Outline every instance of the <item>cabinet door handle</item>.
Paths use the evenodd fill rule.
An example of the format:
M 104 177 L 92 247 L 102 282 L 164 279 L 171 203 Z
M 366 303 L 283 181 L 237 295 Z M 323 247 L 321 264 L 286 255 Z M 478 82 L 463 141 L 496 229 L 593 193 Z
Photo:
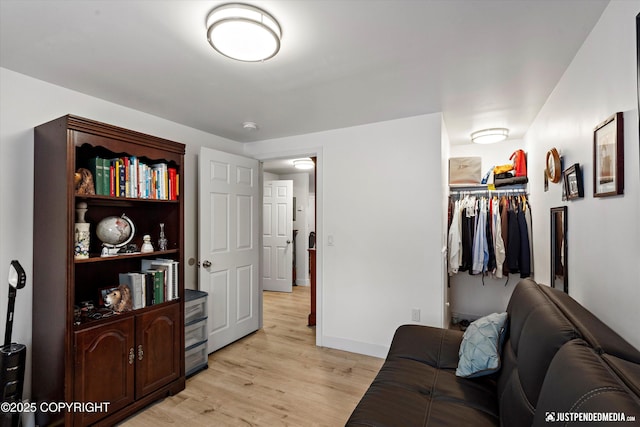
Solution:
M 135 359 L 135 355 L 134 348 L 132 347 L 129 352 L 129 364 L 131 365 L 133 364 Z
M 138 348 L 138 360 L 141 361 L 143 360 L 144 353 L 143 350 L 142 345 L 139 345 Z

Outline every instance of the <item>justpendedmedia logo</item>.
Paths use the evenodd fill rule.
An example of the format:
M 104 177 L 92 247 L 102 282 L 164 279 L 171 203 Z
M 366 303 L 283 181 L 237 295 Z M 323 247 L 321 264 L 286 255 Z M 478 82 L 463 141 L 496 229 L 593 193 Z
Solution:
M 549 423 L 560 422 L 636 422 L 636 415 L 627 415 L 622 412 L 545 412 L 545 421 Z

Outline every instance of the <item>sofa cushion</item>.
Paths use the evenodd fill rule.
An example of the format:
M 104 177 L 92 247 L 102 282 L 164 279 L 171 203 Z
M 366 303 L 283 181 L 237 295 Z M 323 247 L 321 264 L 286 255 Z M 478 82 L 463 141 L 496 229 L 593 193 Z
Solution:
M 347 425 L 354 426 L 358 425 L 398 427 L 413 426 L 458 426 L 463 425 L 486 426 L 499 426 L 497 399 L 495 382 L 488 377 L 473 379 L 457 378 L 453 369 L 438 369 L 424 362 L 409 358 L 395 357 L 387 360 L 349 419 Z
M 459 360 L 455 375 L 462 377 L 475 377 L 487 375 L 497 371 L 500 367 L 500 357 L 507 318 L 507 312 L 502 313 L 493 313 L 487 316 L 482 317 L 471 323 L 464 333 L 459 352 Z
M 397 357 L 407 359 L 413 359 L 438 368 L 456 369 L 458 362 L 458 352 L 463 335 L 463 331 L 438 328 L 420 325 L 402 325 L 395 332 L 387 358 L 392 359 Z
M 403 325 L 396 330 L 387 359 L 376 377 L 347 422 L 348 426 L 457 426 L 464 425 L 485 426 L 499 426 L 495 378 L 487 377 L 472 379 L 457 378 L 455 372 L 458 362 L 458 353 L 463 333 L 459 331 L 416 325 Z

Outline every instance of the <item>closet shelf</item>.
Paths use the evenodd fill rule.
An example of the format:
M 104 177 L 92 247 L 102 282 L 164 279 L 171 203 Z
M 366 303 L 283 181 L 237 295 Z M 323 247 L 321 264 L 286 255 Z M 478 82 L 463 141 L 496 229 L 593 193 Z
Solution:
M 456 194 L 463 192 L 480 192 L 484 191 L 491 192 L 524 192 L 527 188 L 527 184 L 517 184 L 502 186 L 490 189 L 487 184 L 454 184 L 449 186 L 450 193 Z

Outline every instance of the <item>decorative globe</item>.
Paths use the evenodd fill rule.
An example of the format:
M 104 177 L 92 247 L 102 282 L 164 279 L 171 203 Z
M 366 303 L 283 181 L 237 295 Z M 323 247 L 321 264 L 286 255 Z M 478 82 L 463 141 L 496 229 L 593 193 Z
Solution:
M 127 244 L 133 237 L 135 230 L 133 224 L 130 219 L 123 214 L 121 217 L 113 216 L 102 219 L 98 224 L 96 230 L 97 237 L 107 246 L 119 247 Z

